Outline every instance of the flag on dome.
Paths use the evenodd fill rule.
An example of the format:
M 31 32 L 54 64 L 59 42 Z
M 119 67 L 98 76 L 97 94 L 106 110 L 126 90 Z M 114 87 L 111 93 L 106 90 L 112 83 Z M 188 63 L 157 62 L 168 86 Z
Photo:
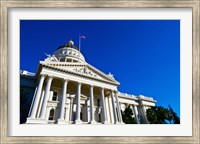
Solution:
M 79 37 L 85 39 L 86 37 L 82 35 Z

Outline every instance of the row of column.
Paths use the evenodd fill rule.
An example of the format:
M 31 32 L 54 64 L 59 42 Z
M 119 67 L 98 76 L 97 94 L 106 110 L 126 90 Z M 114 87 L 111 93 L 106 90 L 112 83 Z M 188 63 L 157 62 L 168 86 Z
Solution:
M 31 113 L 30 118 L 36 118 L 36 115 L 39 104 L 40 98 L 44 81 L 44 80 L 46 76 L 47 75 L 41 74 L 41 77 L 38 86 L 34 102 L 33 104 Z M 44 119 L 45 119 L 45 115 L 47 104 L 49 94 L 51 85 L 53 78 L 53 76 L 48 76 L 48 78 L 45 90 L 44 98 L 41 98 L 43 100 L 42 103 L 41 111 L 39 117 L 39 118 Z M 110 90 L 111 94 L 112 104 L 113 109 L 114 123 L 121 123 L 122 121 L 121 110 L 119 105 L 118 94 L 117 92 L 116 95 L 116 103 L 117 109 L 116 111 L 114 96 L 114 91 Z M 68 80 L 66 79 L 65 78 L 63 82 L 62 95 L 61 108 L 59 118 L 59 120 L 64 120 L 64 112 L 66 99 L 67 89 Z M 82 122 L 80 118 L 80 103 L 81 89 L 81 85 L 82 85 L 79 81 L 78 83 L 77 89 L 76 104 L 76 116 L 75 123 L 77 123 L 77 124 Z M 105 101 L 104 88 L 101 88 L 101 102 L 103 119 L 102 123 L 107 123 L 108 121 L 108 117 L 105 105 Z M 93 85 L 90 85 L 90 123 L 95 123 L 94 116 L 94 102 L 93 89 Z
M 114 98 L 114 93 L 115 92 L 111 91 L 112 104 L 113 108 L 113 114 L 115 119 L 115 123 L 119 123 L 120 122 L 121 123 L 122 121 L 121 110 L 119 105 L 118 96 L 116 95 L 117 110 L 119 111 L 116 112 L 116 110 Z M 104 88 L 101 88 L 101 99 L 102 113 L 103 119 L 102 123 L 104 124 L 108 123 L 108 115 L 106 110 L 105 101 Z M 76 102 L 77 105 L 76 110 L 76 116 L 75 123 L 77 123 L 81 122 L 80 117 L 80 101 L 81 87 L 81 83 L 78 83 L 77 95 Z M 90 122 L 88 123 L 95 123 L 94 114 L 94 102 L 93 89 L 93 85 L 90 85 Z M 119 117 L 119 121 L 118 122 L 117 114 Z M 117 113 L 118 112 L 118 114 Z

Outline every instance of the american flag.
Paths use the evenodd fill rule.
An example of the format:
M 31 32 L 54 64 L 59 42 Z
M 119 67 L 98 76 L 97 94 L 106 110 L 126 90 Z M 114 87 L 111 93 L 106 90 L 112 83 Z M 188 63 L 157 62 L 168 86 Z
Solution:
M 81 35 L 80 38 L 81 38 L 85 39 L 86 37 Z

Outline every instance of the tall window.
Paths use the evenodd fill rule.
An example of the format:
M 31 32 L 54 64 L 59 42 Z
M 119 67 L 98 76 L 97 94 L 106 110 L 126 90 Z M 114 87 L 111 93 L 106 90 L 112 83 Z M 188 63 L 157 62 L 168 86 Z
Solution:
M 53 120 L 54 118 L 54 109 L 51 109 L 49 116 L 49 120 Z
M 57 92 L 53 92 L 52 102 L 53 101 L 57 101 Z
M 81 111 L 80 114 L 80 119 L 83 120 L 83 115 Z
M 101 100 L 97 99 L 97 106 L 100 106 L 100 101 Z

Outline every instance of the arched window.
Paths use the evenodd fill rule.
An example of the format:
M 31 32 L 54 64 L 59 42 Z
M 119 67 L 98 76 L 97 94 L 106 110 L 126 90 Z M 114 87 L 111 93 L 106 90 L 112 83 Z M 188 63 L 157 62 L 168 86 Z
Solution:
M 53 120 L 54 118 L 54 110 L 53 107 L 50 111 L 49 118 L 49 120 Z

